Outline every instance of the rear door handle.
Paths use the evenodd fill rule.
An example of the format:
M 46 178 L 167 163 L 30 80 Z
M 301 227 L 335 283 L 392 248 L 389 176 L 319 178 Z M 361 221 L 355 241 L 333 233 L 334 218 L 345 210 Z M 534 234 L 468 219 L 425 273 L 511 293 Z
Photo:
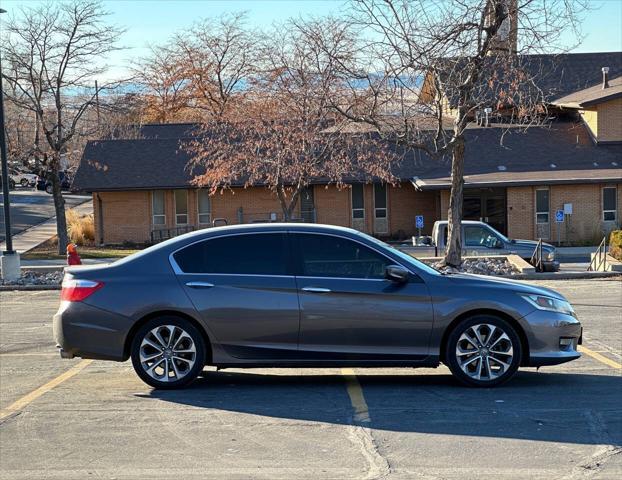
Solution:
M 330 293 L 331 291 L 330 289 L 318 287 L 303 287 L 302 290 L 306 292 L 317 293 Z
M 214 288 L 214 284 L 206 282 L 200 282 L 194 281 L 196 282 L 187 282 L 186 285 L 187 286 L 191 288 L 200 289 Z

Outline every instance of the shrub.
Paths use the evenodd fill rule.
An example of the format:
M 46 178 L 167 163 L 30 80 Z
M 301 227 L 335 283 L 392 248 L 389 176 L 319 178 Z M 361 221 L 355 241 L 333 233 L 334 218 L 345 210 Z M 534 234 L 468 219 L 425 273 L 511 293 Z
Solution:
M 71 209 L 66 212 L 67 225 L 69 237 L 69 241 L 79 246 L 90 245 L 94 243 L 95 232 L 94 231 L 94 223 L 93 214 L 80 217 L 80 216 L 75 210 Z
M 610 233 L 609 242 L 609 252 L 612 256 L 618 260 L 622 261 L 622 230 L 614 230 Z

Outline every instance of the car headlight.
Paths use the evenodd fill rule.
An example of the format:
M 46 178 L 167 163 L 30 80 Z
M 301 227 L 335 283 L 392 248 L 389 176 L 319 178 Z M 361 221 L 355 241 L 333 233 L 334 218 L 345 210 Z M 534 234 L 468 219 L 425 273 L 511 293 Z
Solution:
M 575 316 L 575 312 L 569 302 L 552 297 L 545 296 L 541 295 L 530 294 L 526 295 L 520 295 L 535 307 L 540 310 L 551 311 L 565 314 Z
M 545 257 L 546 261 L 553 261 L 555 258 L 555 253 L 554 251 L 547 253 Z

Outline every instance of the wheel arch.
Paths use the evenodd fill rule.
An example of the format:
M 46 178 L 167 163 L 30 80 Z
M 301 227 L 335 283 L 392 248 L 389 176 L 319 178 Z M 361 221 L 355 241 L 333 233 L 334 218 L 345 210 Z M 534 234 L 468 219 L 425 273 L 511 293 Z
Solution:
M 462 313 L 452 320 L 450 324 L 444 330 L 440 346 L 440 360 L 444 362 L 445 361 L 446 347 L 447 339 L 458 323 L 466 319 L 480 315 L 496 316 L 510 323 L 515 330 L 520 339 L 522 352 L 520 366 L 524 366 L 527 365 L 529 358 L 529 345 L 527 337 L 523 328 L 519 322 L 512 316 L 502 311 L 493 309 L 474 309 Z
M 205 363 L 208 364 L 212 362 L 212 345 L 209 336 L 201 323 L 191 316 L 185 313 L 173 310 L 161 310 L 152 312 L 142 317 L 134 323 L 127 335 L 124 343 L 123 356 L 124 360 L 126 360 L 130 357 L 131 345 L 136 332 L 147 322 L 155 318 L 163 316 L 174 316 L 189 321 L 200 333 L 204 341 L 206 349 L 205 356 Z

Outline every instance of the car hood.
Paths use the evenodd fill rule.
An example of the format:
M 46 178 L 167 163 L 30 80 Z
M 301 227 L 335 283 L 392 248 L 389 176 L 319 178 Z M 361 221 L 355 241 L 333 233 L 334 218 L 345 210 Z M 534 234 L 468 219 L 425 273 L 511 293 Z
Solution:
M 450 274 L 445 277 L 454 284 L 459 285 L 463 284 L 470 287 L 477 286 L 486 287 L 496 289 L 510 290 L 519 293 L 545 295 L 563 300 L 566 300 L 564 296 L 554 290 L 548 288 L 526 284 L 522 282 L 514 281 L 503 278 L 498 278 L 484 275 L 466 274 Z
M 539 242 L 531 240 L 526 240 L 514 239 L 511 244 L 517 248 L 528 249 L 534 251 L 538 243 Z M 548 252 L 556 250 L 553 245 L 543 242 L 542 246 L 544 250 Z

